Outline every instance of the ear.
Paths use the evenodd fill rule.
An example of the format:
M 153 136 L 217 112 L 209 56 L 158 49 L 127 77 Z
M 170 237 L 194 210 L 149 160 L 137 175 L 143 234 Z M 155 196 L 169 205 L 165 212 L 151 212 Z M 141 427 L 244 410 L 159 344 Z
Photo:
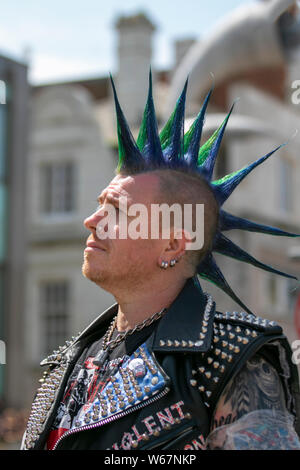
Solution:
M 188 244 L 191 240 L 190 234 L 186 230 L 174 228 L 170 230 L 170 237 L 166 242 L 160 256 L 161 260 L 169 262 L 174 259 L 179 260 L 186 253 L 186 249 Z

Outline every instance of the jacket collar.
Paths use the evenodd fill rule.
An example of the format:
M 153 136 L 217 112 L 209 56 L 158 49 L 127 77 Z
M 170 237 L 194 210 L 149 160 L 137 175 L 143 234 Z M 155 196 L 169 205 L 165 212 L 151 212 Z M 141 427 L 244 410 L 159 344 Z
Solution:
M 168 310 L 166 314 L 160 321 L 156 330 L 152 346 L 153 351 L 196 352 L 204 352 L 208 350 L 211 344 L 213 329 L 213 321 L 215 310 L 215 304 L 210 296 L 203 292 L 197 277 L 196 276 L 189 278 L 179 294 Z
M 213 320 L 215 312 L 215 304 L 210 296 L 203 292 L 197 277 L 195 276 L 186 281 L 185 285 L 160 321 L 154 335 L 151 335 L 153 351 L 200 352 L 204 352 L 208 350 L 211 344 L 213 328 Z M 105 324 L 109 323 L 116 314 L 118 309 L 118 304 L 115 303 L 105 311 L 80 334 L 77 341 L 92 334 L 100 328 L 103 328 Z

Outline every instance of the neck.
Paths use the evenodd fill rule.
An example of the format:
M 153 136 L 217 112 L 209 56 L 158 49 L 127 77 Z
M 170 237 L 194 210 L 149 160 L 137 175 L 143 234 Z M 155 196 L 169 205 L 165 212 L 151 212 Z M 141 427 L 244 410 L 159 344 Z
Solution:
M 186 281 L 186 278 L 171 285 L 169 284 L 165 286 L 152 286 L 148 285 L 142 290 L 137 293 L 136 292 L 131 296 L 115 296 L 118 303 L 117 325 L 117 330 L 121 332 L 134 328 L 138 324 L 165 308 L 169 308 L 182 289 Z

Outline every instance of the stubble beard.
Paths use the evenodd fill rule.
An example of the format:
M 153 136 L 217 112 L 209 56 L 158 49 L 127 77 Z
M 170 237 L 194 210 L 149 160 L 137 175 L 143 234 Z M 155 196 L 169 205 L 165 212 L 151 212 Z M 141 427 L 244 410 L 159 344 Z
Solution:
M 152 278 L 152 273 L 146 271 L 144 266 L 143 266 L 138 263 L 130 263 L 126 262 L 123 266 L 119 265 L 115 270 L 110 264 L 110 267 L 106 267 L 102 266 L 101 268 L 94 265 L 89 259 L 87 255 L 85 255 L 82 267 L 82 275 L 96 284 L 96 285 L 113 294 L 123 291 L 127 293 L 131 291 L 136 291 L 145 288 L 145 284 Z

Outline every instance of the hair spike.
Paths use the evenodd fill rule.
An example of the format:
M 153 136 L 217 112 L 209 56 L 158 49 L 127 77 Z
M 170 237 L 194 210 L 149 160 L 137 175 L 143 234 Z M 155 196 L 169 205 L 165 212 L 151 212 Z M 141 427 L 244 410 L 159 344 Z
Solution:
M 213 250 L 216 252 L 240 261 L 246 262 L 261 269 L 289 278 L 297 280 L 297 277 L 287 274 L 261 262 L 256 259 L 248 253 L 239 247 L 224 235 L 219 232 L 214 242 Z
M 220 205 L 222 205 L 228 198 L 241 181 L 255 168 L 266 160 L 278 150 L 286 144 L 281 144 L 273 150 L 268 153 L 247 166 L 239 170 L 227 175 L 219 180 L 211 182 L 214 186 L 214 191 Z
M 187 87 L 188 83 L 188 79 L 187 79 L 181 94 L 177 102 L 174 110 L 169 119 L 167 123 L 162 130 L 160 134 L 160 139 L 162 146 L 165 161 L 170 168 L 173 167 L 180 166 L 183 160 L 184 150 L 184 124 L 185 106 Z
M 150 67 L 149 76 L 149 86 L 147 102 L 145 108 L 142 122 L 137 140 L 137 145 L 143 156 L 149 163 L 151 165 L 159 167 L 164 163 L 162 150 L 158 132 L 158 128 L 156 118 L 152 90 L 152 73 Z
M 209 100 L 213 90 L 213 88 L 211 88 L 206 97 L 203 104 L 201 109 L 198 115 L 191 126 L 189 130 L 184 137 L 184 153 L 186 162 L 192 167 L 197 167 L 200 144 L 204 122 L 205 115 Z
M 211 282 L 222 290 L 228 295 L 246 311 L 251 314 L 253 313 L 241 300 L 234 292 L 229 285 L 217 264 L 211 252 L 209 252 L 201 262 L 198 267 L 197 274 L 202 278 L 210 282 Z
M 300 235 L 293 233 L 284 231 L 275 227 L 270 226 L 257 223 L 251 221 L 247 219 L 235 216 L 221 209 L 219 216 L 219 231 L 226 231 L 236 229 L 255 232 L 262 233 L 279 236 L 294 237 L 299 237 Z
M 216 135 L 216 137 L 213 141 L 208 151 L 205 159 L 199 166 L 199 170 L 206 180 L 211 181 L 215 164 L 216 159 L 218 154 L 225 130 L 230 116 L 233 110 L 235 102 L 233 103 L 230 110 L 219 129 Z
M 136 168 L 136 169 L 144 167 L 144 161 L 132 135 L 127 122 L 120 105 L 117 95 L 113 79 L 110 74 L 110 78 L 112 86 L 115 104 L 117 120 L 117 130 L 119 146 L 119 161 L 117 171 L 120 171 L 121 168 L 125 168 L 129 169 Z

